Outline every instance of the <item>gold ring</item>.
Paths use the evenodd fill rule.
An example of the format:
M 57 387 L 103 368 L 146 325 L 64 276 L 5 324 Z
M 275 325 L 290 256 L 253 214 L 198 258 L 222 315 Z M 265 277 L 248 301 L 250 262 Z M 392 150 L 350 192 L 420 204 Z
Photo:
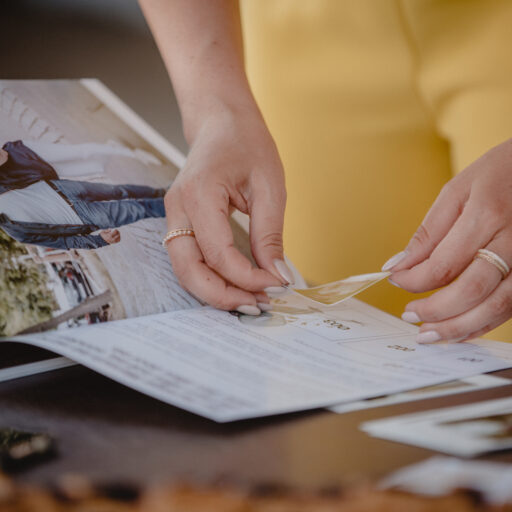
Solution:
M 194 231 L 192 229 L 188 228 L 178 228 L 180 229 L 175 229 L 168 232 L 165 236 L 162 241 L 162 246 L 165 248 L 168 243 L 173 239 L 185 236 L 189 236 L 194 237 L 195 235 Z
M 496 267 L 500 272 L 502 274 L 502 278 L 505 279 L 509 274 L 511 269 L 507 263 L 497 254 L 487 249 L 480 249 L 475 256 L 475 259 L 482 259 L 490 263 Z

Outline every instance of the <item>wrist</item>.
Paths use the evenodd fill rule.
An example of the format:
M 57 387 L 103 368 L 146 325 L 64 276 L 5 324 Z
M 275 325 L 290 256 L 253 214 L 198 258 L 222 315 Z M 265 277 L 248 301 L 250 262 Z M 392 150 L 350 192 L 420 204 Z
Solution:
M 246 90 L 233 94 L 217 93 L 210 91 L 206 94 L 196 99 L 191 99 L 182 103 L 181 107 L 184 135 L 189 145 L 192 145 L 201 131 L 207 126 L 221 122 L 223 120 L 232 120 L 238 118 L 242 118 L 247 121 L 253 120 L 263 122 L 262 116 L 250 90 Z

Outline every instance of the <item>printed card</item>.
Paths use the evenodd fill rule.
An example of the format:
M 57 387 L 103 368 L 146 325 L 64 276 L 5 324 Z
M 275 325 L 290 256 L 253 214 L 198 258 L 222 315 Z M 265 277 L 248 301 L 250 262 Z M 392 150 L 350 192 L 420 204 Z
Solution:
M 389 276 L 391 272 L 379 272 L 354 276 L 338 281 L 310 288 L 302 289 L 292 288 L 293 291 L 317 303 L 331 306 L 342 302 L 358 294 L 364 290 L 370 287 Z
M 498 399 L 389 418 L 362 423 L 361 429 L 372 436 L 422 447 L 461 457 L 470 457 L 490 452 L 503 450 L 512 448 L 511 422 L 512 418 L 512 397 Z

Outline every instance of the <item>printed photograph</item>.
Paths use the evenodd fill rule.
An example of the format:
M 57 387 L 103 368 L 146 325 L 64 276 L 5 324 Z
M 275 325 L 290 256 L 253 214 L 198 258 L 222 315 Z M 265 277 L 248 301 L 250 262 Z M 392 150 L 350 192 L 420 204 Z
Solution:
M 161 240 L 166 231 L 164 196 L 178 171 L 177 166 L 158 151 L 119 117 L 115 111 L 80 81 L 0 81 L 0 336 L 71 327 L 195 306 L 196 301 L 179 287 Z
M 377 273 L 354 276 L 338 281 L 310 288 L 302 289 L 298 289 L 294 288 L 293 291 L 315 302 L 326 305 L 334 305 L 354 296 L 389 276 L 390 272 L 381 272 Z

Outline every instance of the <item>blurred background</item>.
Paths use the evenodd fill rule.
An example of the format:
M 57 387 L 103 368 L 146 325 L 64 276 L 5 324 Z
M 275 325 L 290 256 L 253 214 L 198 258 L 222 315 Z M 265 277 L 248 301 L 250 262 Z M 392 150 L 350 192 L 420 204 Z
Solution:
M 169 79 L 155 44 L 136 0 L 3 0 L 0 32 L 1 66 L 0 79 L 37 79 L 98 78 L 173 144 L 181 150 L 186 152 L 187 146 L 182 133 L 179 112 Z

